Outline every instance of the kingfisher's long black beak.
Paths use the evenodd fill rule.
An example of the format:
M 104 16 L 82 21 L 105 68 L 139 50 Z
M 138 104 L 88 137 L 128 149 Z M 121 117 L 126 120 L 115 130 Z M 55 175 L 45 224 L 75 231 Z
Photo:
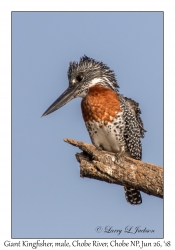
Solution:
M 75 96 L 76 88 L 74 87 L 69 87 L 61 94 L 62 95 L 58 97 L 51 105 L 43 114 L 42 117 L 47 115 L 55 111 L 60 108 L 67 103 L 72 100 Z

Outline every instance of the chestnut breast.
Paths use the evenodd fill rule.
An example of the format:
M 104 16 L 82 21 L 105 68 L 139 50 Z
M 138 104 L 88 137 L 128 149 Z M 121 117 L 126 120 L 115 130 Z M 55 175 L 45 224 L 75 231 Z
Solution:
M 120 101 L 118 99 L 118 94 L 110 89 L 104 87 L 100 85 L 96 85 L 94 86 L 89 88 L 89 92 L 88 93 L 83 99 L 81 103 L 82 113 L 85 122 L 92 121 L 97 121 L 112 122 L 115 117 L 117 116 L 116 114 L 121 111 L 120 105 L 121 105 Z

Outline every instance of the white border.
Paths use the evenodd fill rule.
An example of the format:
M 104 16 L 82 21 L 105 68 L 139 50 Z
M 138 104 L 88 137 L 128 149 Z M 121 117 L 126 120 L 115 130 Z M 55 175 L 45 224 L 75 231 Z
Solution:
M 171 0 L 166 2 L 163 0 L 151 0 L 134 1 L 130 0 L 112 1 L 98 1 L 93 0 L 85 1 L 65 1 L 52 0 L 48 1 L 40 0 L 21 1 L 10 0 L 6 1 L 1 1 L 0 6 L 0 87 L 0 107 L 1 111 L 0 134 L 0 189 L 0 249 L 6 249 L 3 242 L 6 240 L 11 240 L 11 11 L 84 11 L 164 11 L 164 56 L 164 71 L 165 79 L 164 83 L 165 103 L 164 124 L 165 131 L 164 135 L 165 141 L 165 149 L 164 153 L 165 165 L 165 200 L 164 204 L 165 214 L 164 220 L 165 230 L 164 236 L 166 241 L 170 240 L 174 243 L 174 226 L 173 222 L 174 214 L 174 197 L 173 186 L 174 176 L 173 172 L 175 167 L 173 162 L 174 140 L 174 135 L 172 132 L 175 126 L 174 120 L 175 115 L 174 108 L 174 91 L 175 81 L 174 77 L 175 65 L 175 38 L 174 34 L 175 18 L 174 9 L 175 3 Z M 144 242 L 149 242 L 153 240 L 144 240 Z M 52 242 L 58 242 L 58 240 L 52 240 Z M 13 247 L 13 249 L 18 249 L 20 248 Z M 104 240 L 102 241 L 106 242 L 109 240 Z M 73 240 L 66 240 L 71 242 Z M 16 242 L 19 240 L 13 240 Z

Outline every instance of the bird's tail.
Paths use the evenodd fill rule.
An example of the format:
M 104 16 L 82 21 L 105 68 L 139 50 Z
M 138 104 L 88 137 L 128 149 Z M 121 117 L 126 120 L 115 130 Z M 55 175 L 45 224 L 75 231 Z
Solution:
M 132 205 L 140 205 L 142 203 L 142 199 L 141 196 L 140 191 L 137 190 L 133 188 L 124 186 L 125 194 L 125 195 L 127 202 L 128 202 Z

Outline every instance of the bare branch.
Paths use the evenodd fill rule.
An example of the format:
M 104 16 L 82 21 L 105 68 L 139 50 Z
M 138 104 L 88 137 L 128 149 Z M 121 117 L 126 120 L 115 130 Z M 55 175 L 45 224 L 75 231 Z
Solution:
M 136 189 L 144 192 L 151 195 L 163 198 L 163 168 L 155 165 L 146 163 L 135 159 L 123 156 L 116 162 L 116 155 L 110 152 L 105 151 L 101 151 L 91 144 L 85 143 L 68 138 L 63 140 L 68 143 L 81 149 L 83 152 L 76 154 L 76 158 L 80 164 L 80 177 L 86 177 L 95 179 L 124 186 L 130 186 Z

